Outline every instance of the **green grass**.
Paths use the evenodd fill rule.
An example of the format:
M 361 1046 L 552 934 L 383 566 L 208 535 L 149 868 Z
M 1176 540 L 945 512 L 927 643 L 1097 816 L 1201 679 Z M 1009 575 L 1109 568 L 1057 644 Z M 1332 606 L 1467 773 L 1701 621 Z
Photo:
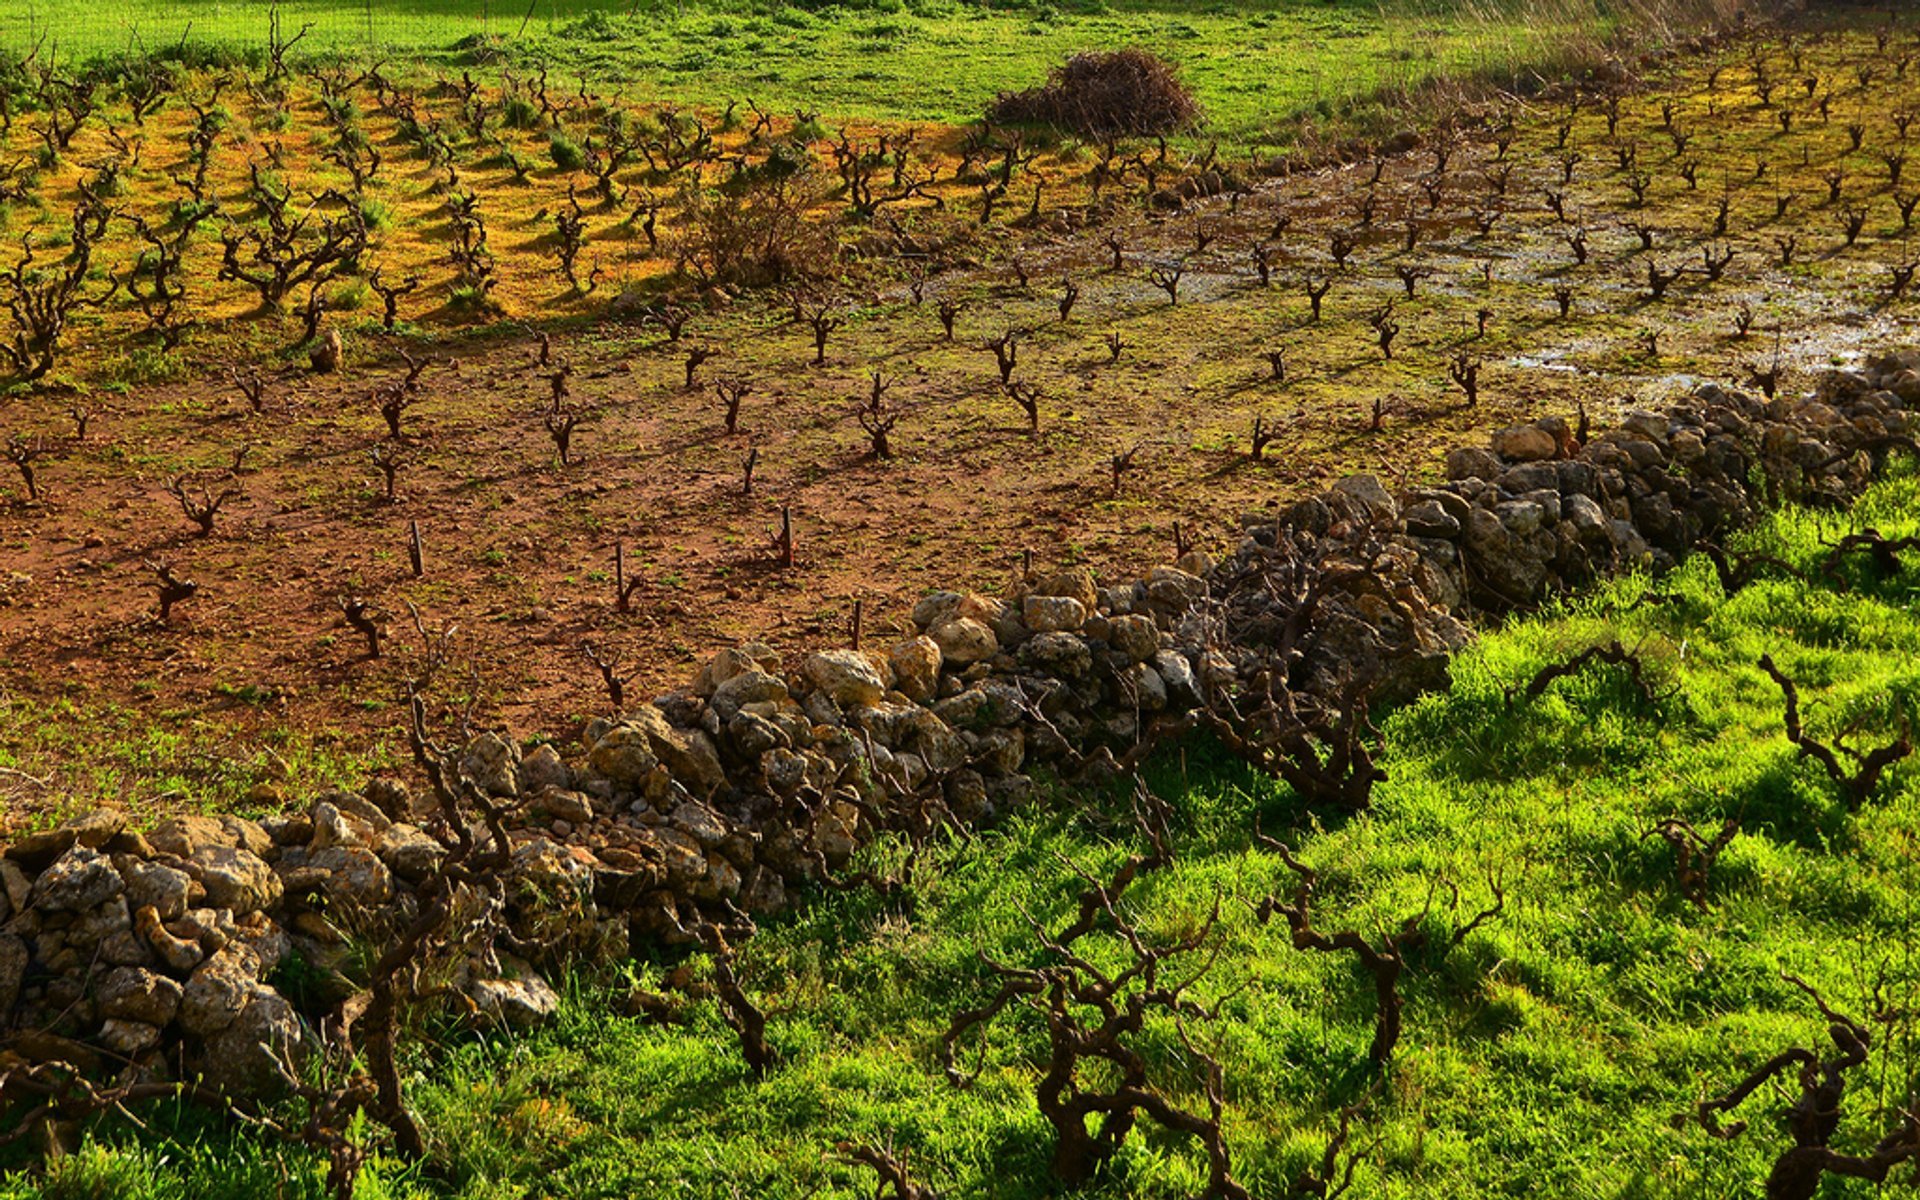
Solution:
M 33 826 L 102 806 L 122 808 L 138 820 L 183 809 L 247 812 L 262 806 L 278 807 L 265 793 L 251 802 L 248 794 L 259 785 L 270 785 L 290 803 L 325 787 L 365 779 L 373 770 L 394 765 L 396 750 L 384 738 L 371 742 L 330 730 L 292 732 L 270 727 L 253 731 L 159 703 L 157 689 L 147 705 L 125 706 L 81 696 L 50 702 L 24 699 L 0 688 L 0 815 Z M 255 684 L 216 684 L 212 694 L 231 709 L 270 709 L 275 695 Z
M 869 6 L 823 8 L 715 3 L 672 5 L 615 0 L 539 0 L 531 6 L 487 0 L 445 0 L 424 4 L 296 0 L 282 5 L 283 37 L 314 24 L 294 54 L 376 52 L 445 68 L 471 64 L 468 39 L 488 39 L 520 63 L 548 62 L 561 78 L 583 73 L 636 95 L 717 109 L 750 98 L 771 111 L 817 111 L 828 124 L 859 120 L 956 123 L 976 119 L 999 91 L 1039 84 L 1049 68 L 1078 50 L 1145 45 L 1173 61 L 1204 104 L 1212 133 L 1237 143 L 1276 135 L 1279 119 L 1318 106 L 1328 112 L 1387 87 L 1420 83 L 1436 74 L 1502 70 L 1550 57 L 1555 32 L 1518 18 L 1462 16 L 1457 3 L 1390 6 L 1386 16 L 1377 0 L 1269 0 L 1243 5 L 1164 0 L 996 6 L 947 0 L 882 0 Z M 0 46 L 24 50 L 43 34 L 72 58 L 156 50 L 182 43 L 263 57 L 269 36 L 264 7 L 219 0 L 115 0 L 105 18 L 95 9 L 13 0 L 0 11 Z
M 1319 1155 L 1339 1107 L 1367 1092 L 1372 989 L 1347 958 L 1293 950 L 1280 923 L 1258 924 L 1251 905 L 1293 879 L 1251 836 L 1256 827 L 1291 842 L 1319 873 L 1315 926 L 1373 932 L 1421 909 L 1438 879 L 1459 885 L 1464 913 L 1485 905 L 1493 877 L 1507 890 L 1506 911 L 1446 955 L 1414 956 L 1405 982 L 1406 1035 L 1355 1142 L 1366 1150 L 1353 1194 L 1371 1197 L 1724 1197 L 1753 1195 L 1781 1141 L 1767 1093 L 1748 1101 L 1749 1134 L 1726 1143 L 1670 1120 L 1788 1044 L 1823 1045 L 1822 1022 L 1780 972 L 1800 974 L 1857 1017 L 1878 975 L 1894 1005 L 1914 1006 L 1920 774 L 1903 763 L 1878 798 L 1856 814 L 1781 735 L 1779 692 L 1754 664 L 1766 652 L 1800 682 L 1810 730 L 1821 737 L 1858 718 L 1860 744 L 1877 744 L 1920 696 L 1920 567 L 1880 580 L 1853 563 L 1847 592 L 1780 577 L 1726 598 L 1703 561 L 1658 581 L 1632 578 L 1487 636 L 1457 658 L 1451 687 L 1383 718 L 1390 777 L 1361 816 L 1304 813 L 1285 790 L 1195 748 L 1161 763 L 1149 782 L 1175 803 L 1176 864 L 1128 893 L 1129 911 L 1155 941 L 1189 932 L 1218 900 L 1217 962 L 1191 993 L 1219 1013 L 1190 1027 L 1225 1066 L 1227 1128 L 1238 1176 L 1257 1196 L 1276 1196 Z M 1041 964 L 1025 916 L 1058 929 L 1080 884 L 1066 864 L 1103 876 L 1136 845 L 1116 806 L 1066 797 L 936 853 L 918 874 L 910 917 L 864 894 L 827 896 L 768 926 L 743 951 L 740 970 L 766 1009 L 784 1064 L 755 1082 L 711 1002 L 695 1003 L 684 1026 L 654 1026 L 618 1014 L 617 1000 L 633 983 L 657 989 L 672 957 L 636 965 L 632 981 L 576 983 L 556 1025 L 528 1037 L 453 1041 L 409 1080 L 435 1149 L 422 1165 L 376 1160 L 361 1196 L 857 1197 L 872 1187 L 830 1153 L 838 1138 L 887 1142 L 944 1196 L 1047 1196 L 1050 1136 L 1031 1099 L 1045 1033 L 1030 1012 L 994 1023 L 974 1087 L 957 1090 L 942 1077 L 936 1047 L 952 1013 L 991 992 L 979 950 L 1007 963 Z M 296 1148 L 195 1115 L 162 1113 L 147 1134 L 108 1124 L 41 1184 L 19 1178 L 0 1196 L 170 1196 L 318 1195 L 318 1166 Z M 1871 524 L 1892 537 L 1915 530 L 1920 486 L 1906 478 L 1878 486 L 1852 515 L 1797 513 L 1774 519 L 1748 540 L 1806 568 L 1844 531 Z M 1143 1125 L 1086 1196 L 1187 1197 L 1205 1182 L 1195 1148 Z M 1708 829 L 1737 816 L 1743 830 L 1720 860 L 1706 913 L 1676 895 L 1669 849 L 1641 834 L 1671 814 Z M 1509 707 L 1505 692 L 1573 650 L 1616 637 L 1639 649 L 1661 694 L 1649 705 L 1614 667 L 1559 680 L 1540 700 Z M 1891 1060 L 1860 1074 L 1848 1094 L 1841 1142 L 1860 1146 L 1886 1129 L 1884 1109 L 1915 1076 L 1911 1040 L 1895 1026 Z M 1142 1041 L 1157 1070 L 1191 1104 L 1193 1073 L 1168 1026 L 1150 1024 Z M 1428 922 L 1441 935 L 1459 921 L 1439 902 Z M 1865 1185 L 1833 1183 L 1822 1197 L 1868 1196 Z M 1111 937 L 1089 951 L 1116 961 Z

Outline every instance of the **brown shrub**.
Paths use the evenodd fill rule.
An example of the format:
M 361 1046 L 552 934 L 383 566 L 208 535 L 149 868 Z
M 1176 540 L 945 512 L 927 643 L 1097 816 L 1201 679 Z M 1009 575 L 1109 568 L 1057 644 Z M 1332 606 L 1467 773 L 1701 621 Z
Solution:
M 837 267 L 838 248 L 834 233 L 825 223 L 807 219 L 807 208 L 818 199 L 801 181 L 755 176 L 691 197 L 678 257 L 679 270 L 700 285 L 755 288 L 804 282 L 832 275 Z
M 1053 69 L 1045 86 L 1000 95 L 989 111 L 989 120 L 1001 123 L 1044 124 L 1085 136 L 1144 135 L 1165 133 L 1191 126 L 1199 116 L 1199 105 L 1163 59 L 1142 49 L 1082 53 Z

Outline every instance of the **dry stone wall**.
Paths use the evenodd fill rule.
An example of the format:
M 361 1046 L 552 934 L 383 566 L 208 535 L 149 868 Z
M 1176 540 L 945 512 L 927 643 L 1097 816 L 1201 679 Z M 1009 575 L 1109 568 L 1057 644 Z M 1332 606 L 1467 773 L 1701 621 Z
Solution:
M 1239 546 L 1219 563 L 1195 553 L 1135 581 L 1104 584 L 1082 569 L 1037 576 L 1010 596 L 938 591 L 914 607 L 912 634 L 882 648 L 819 651 L 794 662 L 757 642 L 717 653 L 685 689 L 588 725 L 572 754 L 483 733 L 457 754 L 458 775 L 509 812 L 511 857 L 486 888 L 465 888 L 433 967 L 437 986 L 477 1023 L 530 1024 L 558 1004 L 544 977 L 566 965 L 622 956 L 639 939 L 682 939 L 697 912 L 772 913 L 843 865 L 879 830 L 923 836 L 942 820 L 981 823 L 1029 798 L 1041 778 L 1079 778 L 1119 768 L 1205 714 L 1229 732 L 1260 723 L 1250 695 L 1326 701 L 1360 687 L 1384 695 L 1438 684 L 1475 611 L 1517 609 L 1610 572 L 1668 566 L 1694 546 L 1787 499 L 1846 504 L 1893 453 L 1914 452 L 1909 414 L 1920 402 L 1920 353 L 1902 352 L 1826 377 L 1812 395 L 1770 400 L 1713 385 L 1589 437 L 1559 418 L 1507 429 L 1447 457 L 1448 482 L 1395 495 L 1370 476 L 1347 478 L 1319 496 L 1245 522 Z M 411 921 L 457 838 L 432 807 L 398 781 L 377 778 L 360 791 L 321 794 L 302 811 L 258 820 L 187 815 L 139 832 L 108 810 L 15 838 L 0 857 L 0 1009 L 6 1052 L 25 1062 L 62 1062 L 102 1079 L 192 1080 L 233 1097 L 273 1091 L 326 1015 L 354 1003 L 365 983 L 355 968 Z

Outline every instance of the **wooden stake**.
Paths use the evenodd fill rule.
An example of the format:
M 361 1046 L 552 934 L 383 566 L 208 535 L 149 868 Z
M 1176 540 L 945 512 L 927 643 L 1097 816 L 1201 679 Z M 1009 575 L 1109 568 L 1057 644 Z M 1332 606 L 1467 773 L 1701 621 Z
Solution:
M 409 544 L 408 549 L 409 560 L 413 576 L 418 579 L 424 577 L 424 547 L 417 520 L 410 520 L 408 527 Z

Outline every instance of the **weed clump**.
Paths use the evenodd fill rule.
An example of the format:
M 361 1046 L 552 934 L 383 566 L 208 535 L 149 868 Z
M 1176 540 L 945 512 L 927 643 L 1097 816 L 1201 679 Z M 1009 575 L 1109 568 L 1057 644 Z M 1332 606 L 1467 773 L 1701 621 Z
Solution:
M 579 145 L 557 129 L 550 137 L 549 146 L 549 154 L 556 167 L 563 171 L 579 170 L 585 165 L 586 157 Z
M 1166 61 L 1144 50 L 1129 49 L 1120 51 L 1079 53 L 1052 71 L 1045 86 L 999 95 L 988 114 L 989 121 L 1016 124 L 1043 124 L 1084 136 L 1151 135 L 1168 133 L 1191 126 L 1199 117 L 1200 107 Z

